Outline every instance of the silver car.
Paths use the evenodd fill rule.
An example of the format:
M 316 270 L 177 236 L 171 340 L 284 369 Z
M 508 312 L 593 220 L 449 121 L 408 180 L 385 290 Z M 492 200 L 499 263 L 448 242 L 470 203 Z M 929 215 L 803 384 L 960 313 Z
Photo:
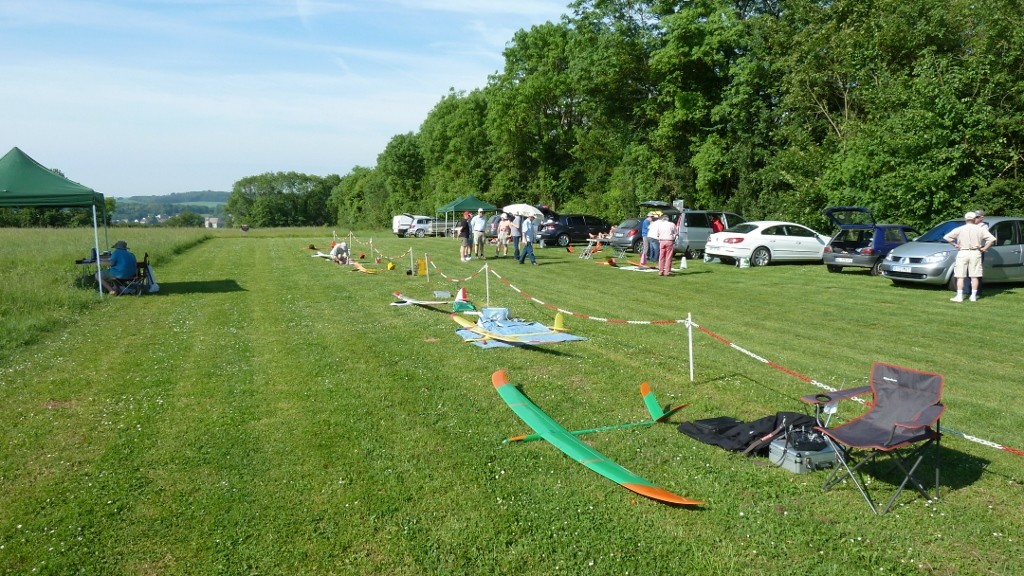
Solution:
M 949 220 L 939 224 L 917 239 L 894 248 L 881 264 L 882 275 L 895 283 L 910 282 L 944 285 L 955 291 L 956 280 L 953 276 L 953 267 L 957 251 L 942 237 L 955 228 L 964 224 L 964 220 Z M 983 255 L 984 283 L 1024 282 L 1024 217 L 987 217 L 985 222 L 996 239 L 995 244 Z

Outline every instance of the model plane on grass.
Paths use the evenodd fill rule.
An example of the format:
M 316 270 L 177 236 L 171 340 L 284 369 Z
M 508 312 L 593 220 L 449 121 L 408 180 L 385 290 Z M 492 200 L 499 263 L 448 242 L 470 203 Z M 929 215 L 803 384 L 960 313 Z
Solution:
M 367 274 L 376 274 L 380 271 L 377 269 L 367 268 L 358 262 L 352 262 L 353 270 Z
M 456 331 L 466 341 L 485 348 L 548 344 L 577 340 L 586 340 L 582 337 L 550 328 L 536 322 L 529 322 L 507 318 L 507 310 L 502 308 L 484 308 L 480 314 L 480 319 L 476 322 L 457 314 L 450 315 L 462 328 Z
M 390 305 L 397 306 L 414 305 L 431 307 L 452 304 L 455 300 L 419 300 L 404 295 L 400 292 L 395 291 L 392 295 L 398 299 Z
M 641 388 L 645 403 L 653 418 L 650 422 L 623 425 L 570 432 L 559 424 L 527 398 L 517 387 L 509 383 L 504 369 L 492 373 L 492 383 L 501 397 L 512 410 L 543 439 L 580 463 L 601 475 L 638 494 L 665 503 L 692 506 L 703 504 L 702 502 L 683 497 L 657 486 L 616 463 L 579 439 L 577 435 L 593 431 L 638 425 L 648 425 L 665 420 L 680 407 L 664 410 L 660 407 L 646 383 Z
M 421 300 L 409 297 L 398 291 L 392 293 L 398 299 L 390 305 L 397 306 L 414 305 L 428 308 L 432 308 L 451 304 L 453 312 L 461 312 L 467 314 L 479 314 L 473 304 L 467 300 L 466 290 L 462 287 L 453 300 Z M 434 296 L 438 298 L 445 297 L 450 298 L 452 293 L 444 291 L 435 291 Z

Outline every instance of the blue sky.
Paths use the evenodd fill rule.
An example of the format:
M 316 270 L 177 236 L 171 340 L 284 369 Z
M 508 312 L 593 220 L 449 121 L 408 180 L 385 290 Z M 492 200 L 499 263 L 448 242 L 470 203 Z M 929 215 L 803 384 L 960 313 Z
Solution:
M 484 86 L 489 75 L 503 68 L 502 50 L 517 30 L 560 19 L 569 0 L 4 0 L 0 2 L 0 42 L 4 56 L 0 66 L 0 156 L 16 145 L 45 166 L 62 170 L 67 177 L 111 196 L 153 195 L 194 190 L 228 190 L 240 178 L 267 172 L 290 171 L 320 175 L 348 173 L 354 166 L 371 166 L 392 136 L 414 131 L 450 88 L 467 91 Z

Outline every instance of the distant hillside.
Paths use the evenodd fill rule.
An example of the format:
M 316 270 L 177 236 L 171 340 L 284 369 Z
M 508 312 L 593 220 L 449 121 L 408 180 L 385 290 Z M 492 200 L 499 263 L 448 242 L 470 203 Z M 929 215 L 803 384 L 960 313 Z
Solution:
M 117 199 L 117 204 L 126 203 L 165 204 L 203 204 L 207 203 L 218 204 L 223 204 L 227 202 L 230 192 L 206 190 L 208 191 L 200 191 L 182 192 L 159 196 L 135 196 Z
M 222 217 L 224 213 L 224 207 L 231 192 L 212 190 L 175 193 L 157 196 L 135 196 L 115 199 L 116 203 L 114 219 L 118 221 L 154 223 L 186 211 L 191 212 L 204 216 L 213 216 Z

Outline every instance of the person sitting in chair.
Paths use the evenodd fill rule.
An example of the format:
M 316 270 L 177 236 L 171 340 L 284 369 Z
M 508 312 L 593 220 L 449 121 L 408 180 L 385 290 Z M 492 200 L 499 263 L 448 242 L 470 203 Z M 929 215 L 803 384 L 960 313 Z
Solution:
M 118 240 L 113 246 L 110 258 L 100 263 L 109 267 L 101 272 L 101 282 L 105 289 L 112 295 L 118 295 L 118 280 L 129 280 L 135 277 L 137 273 L 137 260 L 134 254 L 127 250 L 127 243 L 123 240 Z

